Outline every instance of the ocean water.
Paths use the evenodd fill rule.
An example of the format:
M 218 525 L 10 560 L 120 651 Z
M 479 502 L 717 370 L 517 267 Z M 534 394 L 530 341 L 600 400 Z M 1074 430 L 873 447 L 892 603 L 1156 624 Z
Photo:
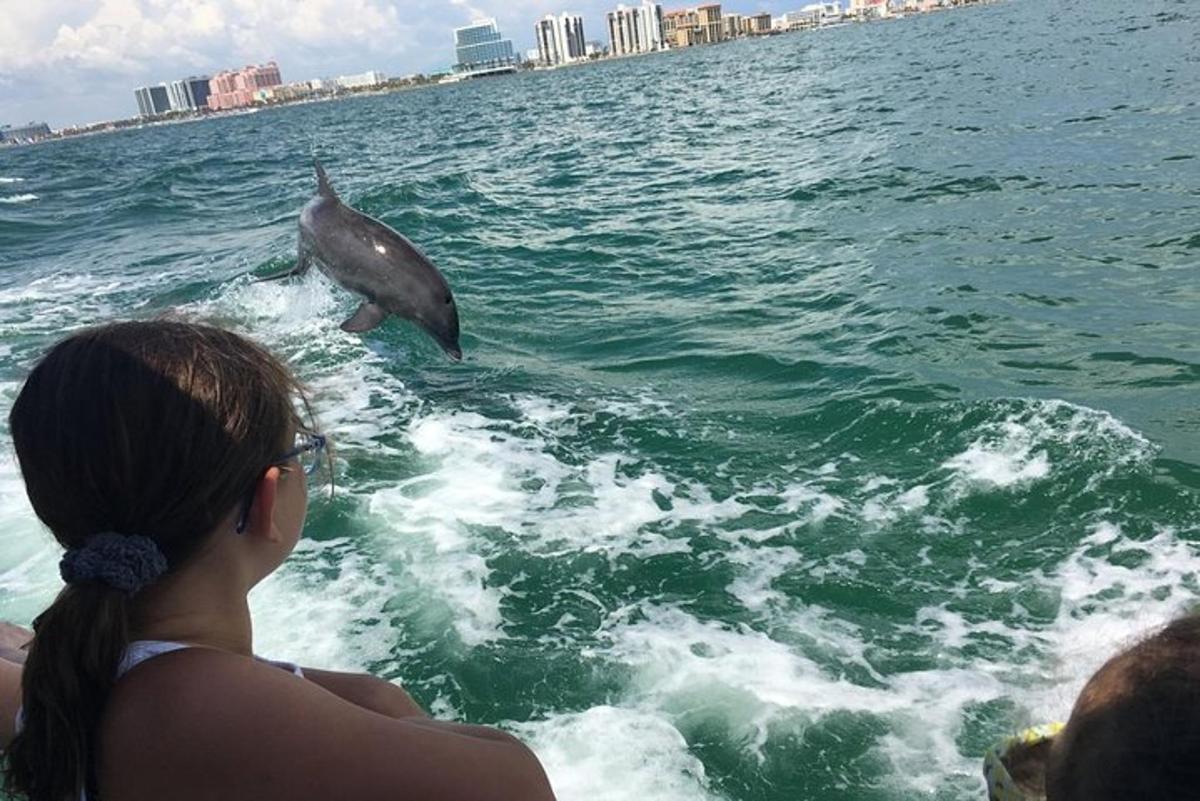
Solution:
M 429 89 L 0 151 L 0 410 L 6 412 L 32 361 L 63 332 L 105 320 L 175 313 L 236 328 L 281 353 L 311 388 L 321 425 L 337 443 L 337 495 L 313 494 L 306 536 L 292 559 L 252 595 L 260 652 L 317 666 L 368 670 L 402 683 L 438 715 L 505 726 L 532 743 L 563 801 L 983 799 L 980 753 L 1012 729 L 1064 716 L 1089 672 L 1139 633 L 1195 605 L 1200 591 L 1200 139 L 1200 8 L 1190 1 L 1014 0 L 983 7 Z M 467 360 L 453 365 L 411 325 L 393 320 L 364 336 L 337 329 L 357 301 L 315 272 L 297 282 L 250 283 L 293 259 L 297 212 L 314 191 L 311 155 L 318 153 L 344 199 L 409 235 L 443 269 L 459 301 Z M 28 623 L 56 592 L 58 551 L 28 509 L 5 430 L 0 441 L 0 617 Z

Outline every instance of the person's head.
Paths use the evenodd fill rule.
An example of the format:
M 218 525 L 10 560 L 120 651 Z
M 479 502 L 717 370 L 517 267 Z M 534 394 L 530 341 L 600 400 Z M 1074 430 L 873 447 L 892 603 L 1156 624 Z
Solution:
M 10 429 L 32 509 L 66 550 L 62 572 L 69 583 L 34 624 L 36 634 L 23 678 L 23 729 L 6 752 L 8 790 L 36 801 L 62 801 L 94 783 L 96 731 L 129 638 L 130 618 L 145 597 L 212 548 L 226 547 L 224 538 L 241 538 L 228 548 L 247 589 L 278 566 L 294 546 L 304 521 L 305 477 L 292 456 L 297 435 L 307 429 L 296 407 L 308 408 L 300 386 L 283 365 L 262 348 L 237 335 L 213 327 L 170 321 L 116 323 L 75 333 L 53 347 L 30 373 L 11 410 Z M 127 543 L 140 543 L 134 562 L 118 565 L 125 579 L 109 580 L 95 564 L 122 560 Z
M 1045 784 L 1047 801 L 1096 801 L 1140 799 L 1179 801 L 1200 797 L 1200 614 L 1180 619 L 1108 661 L 1085 685 L 1062 732 L 1055 737 L 1046 762 Z

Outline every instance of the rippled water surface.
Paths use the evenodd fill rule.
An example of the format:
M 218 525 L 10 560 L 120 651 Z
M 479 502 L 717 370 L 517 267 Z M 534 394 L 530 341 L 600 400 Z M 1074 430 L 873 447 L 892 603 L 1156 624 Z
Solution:
M 1063 716 L 1083 680 L 1114 647 L 1197 602 L 1200 524 L 1200 161 L 1197 154 L 1200 12 L 1192 2 L 1015 2 L 451 86 L 0 151 L 0 389 L 6 410 L 34 358 L 64 331 L 101 320 L 177 312 L 231 326 L 272 346 L 312 386 L 322 424 L 337 442 L 339 494 L 313 498 L 307 537 L 292 560 L 253 595 L 261 652 L 323 666 L 367 669 L 402 682 L 438 714 L 507 726 L 533 743 L 562 799 L 982 799 L 979 754 L 1012 728 Z M 338 330 L 357 302 L 316 273 L 293 283 L 251 284 L 249 275 L 284 268 L 293 257 L 296 213 L 314 190 L 310 154 L 319 153 L 342 197 L 416 240 L 448 276 L 459 302 L 467 361 L 452 365 L 410 325 L 394 320 L 363 337 Z M 0 615 L 27 623 L 57 590 L 57 552 L 28 509 L 6 436 L 0 454 Z

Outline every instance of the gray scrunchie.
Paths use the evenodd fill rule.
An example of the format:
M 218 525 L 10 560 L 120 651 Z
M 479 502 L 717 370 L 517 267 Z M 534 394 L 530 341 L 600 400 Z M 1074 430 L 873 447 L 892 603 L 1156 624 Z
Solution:
M 60 573 L 64 581 L 71 585 L 95 580 L 131 596 L 167 571 L 167 560 L 153 539 L 138 535 L 123 535 L 112 532 L 103 532 L 90 536 L 81 547 L 67 550 L 60 563 Z

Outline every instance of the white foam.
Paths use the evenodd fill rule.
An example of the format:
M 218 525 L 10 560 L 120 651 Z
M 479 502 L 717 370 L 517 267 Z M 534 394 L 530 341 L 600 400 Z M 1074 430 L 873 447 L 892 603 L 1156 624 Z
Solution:
M 1050 471 L 1050 462 L 1045 449 L 1036 449 L 1029 430 L 1016 423 L 1005 423 L 1003 438 L 998 442 L 989 442 L 983 439 L 976 440 L 966 451 L 944 462 L 943 467 L 957 472 L 968 481 L 1000 488 L 1005 488 L 1046 477 Z
M 858 664 L 867 668 L 876 685 L 865 686 L 831 673 L 799 649 L 747 627 L 701 621 L 679 609 L 642 605 L 614 614 L 605 633 L 611 645 L 593 654 L 617 661 L 635 671 L 625 702 L 636 708 L 658 710 L 675 720 L 698 724 L 711 719 L 730 729 L 731 739 L 745 743 L 749 756 L 762 760 L 768 737 L 788 736 L 836 711 L 876 716 L 887 722 L 888 732 L 877 742 L 878 751 L 897 768 L 892 781 L 908 790 L 929 791 L 949 781 L 972 791 L 979 787 L 977 758 L 963 758 L 956 746 L 965 708 L 1004 696 L 1004 683 L 988 673 L 956 666 L 881 677 L 868 663 L 863 633 L 828 610 L 812 607 L 792 615 L 790 630 L 813 639 L 812 646 L 835 665 Z
M 0 619 L 26 625 L 47 606 L 62 586 L 57 565 L 63 551 L 37 519 L 29 502 L 13 455 L 5 436 L 4 449 L 0 451 L 0 529 L 3 533 L 3 562 L 0 566 Z
M 974 755 L 965 757 L 960 753 L 957 740 L 962 728 L 964 710 L 969 706 L 986 703 L 1002 697 L 1005 691 L 1003 684 L 993 676 L 971 669 L 947 668 L 899 674 L 890 678 L 890 692 L 900 700 L 900 708 L 889 715 L 889 732 L 879 740 L 879 750 L 893 765 L 892 782 L 904 791 L 904 797 L 913 797 L 914 792 L 931 798 L 952 788 L 957 792 L 944 797 L 966 798 L 982 797 L 981 757 Z
M 544 543 L 565 543 L 571 551 L 604 552 L 613 557 L 625 552 L 635 552 L 643 556 L 689 550 L 690 546 L 686 540 L 669 537 L 652 529 L 668 530 L 684 522 L 716 523 L 741 517 L 748 508 L 733 495 L 718 503 L 705 486 L 694 483 L 676 483 L 660 472 L 646 470 L 636 477 L 624 476 L 623 461 L 638 462 L 614 453 L 598 456 L 587 464 L 580 477 L 586 482 L 586 492 L 577 497 L 582 503 L 564 508 L 560 507 L 545 517 L 541 529 Z
M 37 195 L 30 193 L 6 196 L 0 196 L 0 203 L 11 204 L 23 203 L 37 200 L 39 199 Z
M 1107 545 L 1119 539 L 1122 534 L 1120 526 L 1106 521 L 1095 526 L 1092 534 L 1082 540 L 1082 542 L 1090 545 L 1099 546 Z
M 557 484 L 567 472 L 553 457 L 543 452 L 540 439 L 526 440 L 492 428 L 491 420 L 475 413 L 461 412 L 416 418 L 408 428 L 409 441 L 429 467 L 418 476 L 372 494 L 366 503 L 375 525 L 426 590 L 449 605 L 456 630 L 463 641 L 472 646 L 501 636 L 500 590 L 486 586 L 490 571 L 487 566 L 488 542 L 476 539 L 475 530 L 491 527 L 519 533 L 525 521 L 554 503 Z M 530 492 L 521 489 L 525 478 L 543 481 L 540 491 Z
M 689 549 L 688 541 L 662 533 L 684 521 L 714 521 L 740 516 L 746 508 L 733 497 L 717 502 L 703 486 L 677 484 L 654 470 L 632 477 L 623 474 L 627 457 L 614 453 L 601 455 L 581 465 L 567 465 L 550 453 L 550 443 L 539 434 L 512 431 L 512 424 L 471 412 L 434 412 L 415 418 L 408 428 L 409 442 L 427 465 L 418 476 L 374 493 L 367 502 L 378 527 L 403 555 L 405 566 L 432 593 L 441 597 L 453 610 L 454 626 L 465 643 L 474 644 L 502 636 L 501 591 L 488 586 L 487 560 L 495 548 L 481 532 L 503 530 L 531 552 L 601 552 L 613 557 L 626 552 L 645 556 Z M 569 425 L 568 419 L 545 403 L 532 405 L 527 398 L 520 407 L 544 424 Z
M 786 573 L 795 568 L 804 561 L 799 551 L 791 547 L 752 547 L 740 546 L 726 556 L 730 562 L 742 568 L 727 588 L 748 611 L 761 612 L 771 607 L 786 605 L 789 600 L 787 595 L 771 587 L 772 583 Z
M 1200 598 L 1200 557 L 1191 545 L 1170 528 L 1163 528 L 1151 539 L 1139 542 L 1124 536 L 1108 542 L 1109 554 L 1120 555 L 1122 564 L 1114 564 L 1106 554 L 1093 555 L 1094 542 L 1077 550 L 1047 580 L 1050 585 L 1061 587 L 1061 606 L 1051 634 L 1053 643 L 1049 685 L 1031 698 L 1031 706 L 1044 708 L 1042 715 L 1065 716 L 1086 679 L 1108 658 L 1165 623 L 1195 607 Z M 1127 566 L 1131 558 L 1142 557 L 1136 566 Z
M 513 399 L 513 403 L 523 418 L 539 428 L 561 431 L 564 424 L 573 422 L 573 410 L 571 406 L 553 401 L 539 396 L 518 396 Z M 571 426 L 565 433 L 575 433 L 577 426 Z
M 1090 477 L 1088 488 L 1093 489 L 1098 481 L 1112 475 L 1117 469 L 1137 463 L 1145 463 L 1156 451 L 1151 443 L 1108 413 L 1056 399 L 1028 402 L 1027 406 L 1009 415 L 1004 421 L 980 425 L 981 434 L 965 451 L 945 461 L 941 466 L 955 475 L 955 492 L 962 493 L 975 489 L 1005 489 L 1038 481 L 1049 476 L 1052 470 L 1051 449 L 1061 451 L 1065 460 L 1075 463 L 1085 458 L 1103 460 L 1103 465 Z
M 891 492 L 881 493 L 865 501 L 860 514 L 864 521 L 876 524 L 891 523 L 903 515 L 911 514 L 924 508 L 929 504 L 928 485 L 917 485 L 902 492 Z
M 702 801 L 721 798 L 711 790 L 702 763 L 692 755 L 682 734 L 663 716 L 651 710 L 620 708 L 604 705 L 573 714 L 557 715 L 540 722 L 515 724 L 510 727 L 531 746 L 546 770 L 556 796 L 561 801 L 641 801 L 652 798 L 658 801 Z
M 602 654 L 635 670 L 630 696 L 637 705 L 718 719 L 745 733 L 758 755 L 767 738 L 770 724 L 784 712 L 811 720 L 835 710 L 873 711 L 880 713 L 895 709 L 904 701 L 880 689 L 857 686 L 846 680 L 827 676 L 811 659 L 763 633 L 746 628 L 701 621 L 677 608 L 642 605 L 616 617 L 606 633 L 610 644 Z
M 803 483 L 788 485 L 779 494 L 781 504 L 777 511 L 787 514 L 795 514 L 804 508 L 807 512 L 807 522 L 818 524 L 841 512 L 844 506 L 843 501 L 824 491 Z
M 7 184 L 23 182 L 26 179 L 19 177 L 8 177 L 0 176 L 0 184 Z
M 301 662 L 313 667 L 344 670 L 363 670 L 369 662 L 385 659 L 390 655 L 391 643 L 372 628 L 382 615 L 384 605 L 396 595 L 396 589 L 390 573 L 373 559 L 359 551 L 353 541 L 344 538 L 321 542 L 302 539 L 285 564 L 253 590 L 250 596 L 251 611 L 255 624 L 255 648 L 260 655 Z

